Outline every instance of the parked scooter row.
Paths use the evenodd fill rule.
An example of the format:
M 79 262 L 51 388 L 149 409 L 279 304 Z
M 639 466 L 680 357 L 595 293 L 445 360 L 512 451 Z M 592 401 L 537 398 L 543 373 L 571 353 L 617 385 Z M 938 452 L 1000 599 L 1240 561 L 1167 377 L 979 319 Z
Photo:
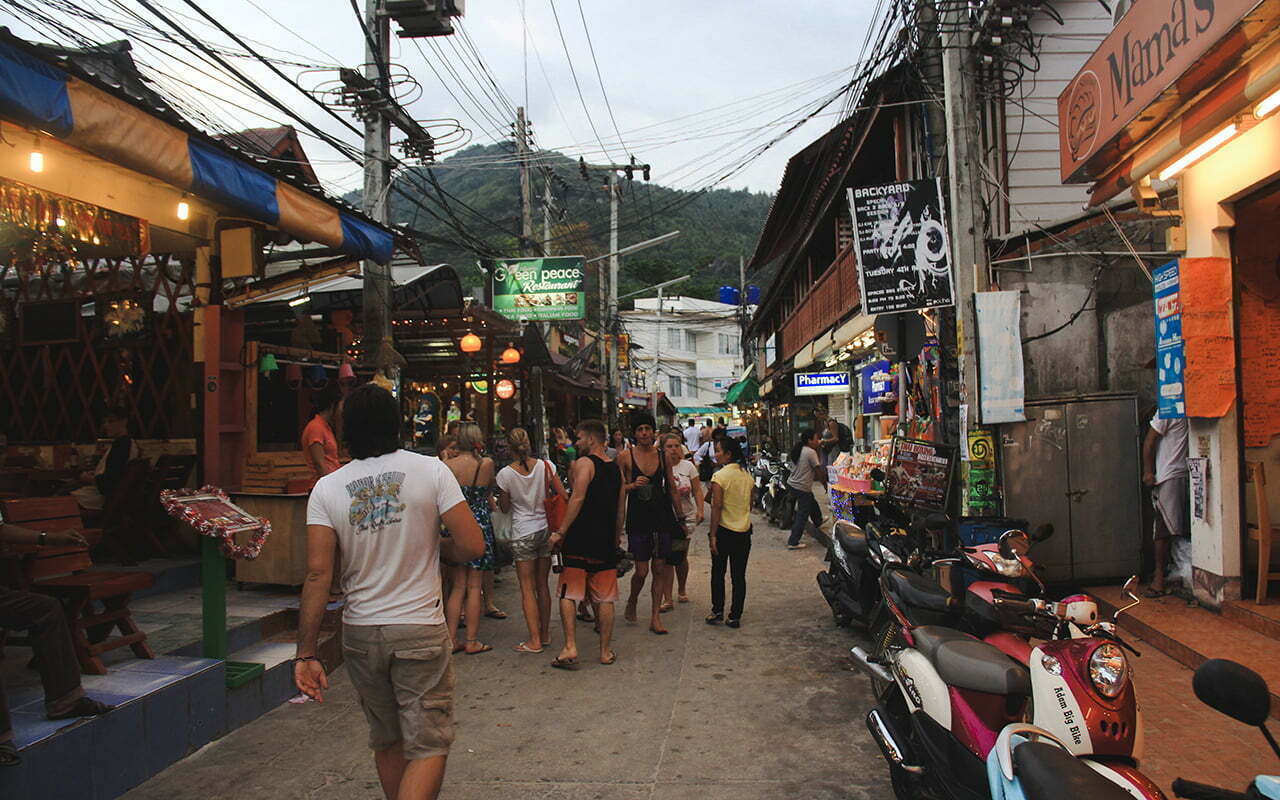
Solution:
M 828 570 L 817 578 L 839 624 L 855 622 L 873 632 L 872 653 L 856 647 L 851 652 L 872 677 L 877 701 L 866 722 L 889 765 L 892 784 L 899 798 L 1004 798 L 1131 797 L 1163 799 L 1161 790 L 1137 769 L 1143 747 L 1142 723 L 1127 656 L 1138 653 L 1119 636 L 1114 621 L 1137 602 L 1134 578 L 1123 591 L 1133 601 L 1109 621 L 1100 621 L 1096 602 L 1084 594 L 1049 601 L 1028 556 L 1032 543 L 1053 534 L 1042 527 L 1034 538 L 1018 530 L 1006 532 L 997 543 L 939 552 L 946 520 L 937 516 L 911 521 L 888 504 L 862 527 L 839 522 L 831 541 Z M 1239 794 L 1184 794 L 1188 797 L 1246 797 Z

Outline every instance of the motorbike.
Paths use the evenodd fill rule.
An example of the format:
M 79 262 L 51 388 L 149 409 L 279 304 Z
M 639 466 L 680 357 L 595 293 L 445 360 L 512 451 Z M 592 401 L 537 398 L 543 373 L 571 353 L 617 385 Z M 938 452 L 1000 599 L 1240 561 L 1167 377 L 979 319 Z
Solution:
M 768 506 L 767 515 L 769 519 L 775 526 L 786 529 L 791 526 L 794 513 L 794 501 L 789 490 L 787 481 L 791 470 L 790 465 L 784 461 L 771 462 L 771 471 L 768 481 L 767 490 Z
M 993 590 L 993 613 L 1019 631 L 1046 631 L 1057 638 L 1035 645 L 1006 631 L 994 631 L 994 643 L 952 627 L 964 617 L 964 608 L 948 590 L 926 576 L 904 566 L 892 565 L 880 577 L 884 600 L 898 626 L 894 637 L 876 658 L 856 646 L 850 653 L 877 681 L 877 705 L 867 716 L 867 725 L 888 762 L 892 784 L 899 798 L 930 797 L 964 800 L 988 797 L 988 779 L 985 762 L 1001 730 L 1011 723 L 1031 723 L 1055 735 L 1073 755 L 1088 757 L 1090 766 L 1139 797 L 1159 798 L 1159 790 L 1133 766 L 1142 753 L 1142 730 L 1128 664 L 1113 622 L 1098 623 L 1096 607 L 1075 597 L 1056 602 Z M 1022 563 L 1026 556 L 1019 543 L 1029 541 L 1025 532 L 1009 531 L 999 542 L 1000 558 Z M 1137 604 L 1135 577 L 1126 584 L 1125 593 L 1134 601 L 1115 616 Z
M 761 453 L 756 459 L 751 472 L 755 489 L 754 496 L 761 512 L 769 515 L 769 500 L 768 489 L 769 479 L 772 473 L 772 462 L 769 454 Z
M 1266 726 L 1271 706 L 1271 694 L 1266 682 L 1261 676 L 1241 664 L 1223 659 L 1210 659 L 1198 667 L 1193 677 L 1193 689 L 1197 697 L 1208 706 L 1244 724 L 1259 728 L 1276 755 L 1280 758 L 1280 747 Z M 1255 778 L 1243 793 L 1177 778 L 1172 785 L 1175 796 L 1189 800 L 1280 800 L 1280 775 L 1263 775 Z
M 1089 761 L 1079 759 L 1059 740 L 1050 733 L 1032 725 L 1013 723 L 1002 730 L 986 761 L 990 800 L 1073 800 L 1080 797 L 1095 800 L 1132 800 L 1133 795 L 1093 767 Z
M 935 514 L 913 522 L 889 499 L 866 500 L 863 526 L 848 520 L 835 521 L 825 557 L 828 567 L 816 576 L 819 589 L 831 608 L 836 625 L 844 627 L 854 624 L 870 631 L 885 614 L 881 608 L 880 576 L 886 564 L 910 564 L 924 548 L 927 541 L 950 523 L 945 515 Z

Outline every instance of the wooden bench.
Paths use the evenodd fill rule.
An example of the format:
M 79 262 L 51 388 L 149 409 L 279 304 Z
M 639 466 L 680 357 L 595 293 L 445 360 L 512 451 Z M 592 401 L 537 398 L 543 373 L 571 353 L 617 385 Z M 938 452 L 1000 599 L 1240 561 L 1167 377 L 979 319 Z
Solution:
M 151 659 L 156 656 L 146 642 L 146 634 L 139 629 L 132 618 L 129 606 L 133 593 L 154 585 L 155 577 L 147 572 L 91 570 L 92 562 L 87 548 L 8 545 L 5 553 L 20 558 L 18 573 L 11 582 L 19 588 L 56 597 L 62 602 L 82 672 L 89 674 L 106 674 L 107 670 L 99 657 L 103 652 L 129 645 L 138 657 Z M 77 503 L 73 497 L 48 497 L 0 501 L 4 521 L 32 529 L 50 531 L 77 530 L 91 543 L 101 538 L 101 532 L 83 529 Z M 121 635 L 111 638 L 112 628 L 118 628 Z

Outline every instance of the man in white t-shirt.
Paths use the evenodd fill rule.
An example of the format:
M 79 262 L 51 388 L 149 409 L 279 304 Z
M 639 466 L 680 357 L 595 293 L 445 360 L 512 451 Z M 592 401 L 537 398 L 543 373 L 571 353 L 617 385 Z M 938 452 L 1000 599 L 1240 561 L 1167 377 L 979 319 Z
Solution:
M 1146 593 L 1150 598 L 1168 594 L 1166 583 L 1166 566 L 1172 553 L 1174 564 L 1173 574 L 1187 580 L 1190 575 L 1189 551 L 1190 521 L 1189 477 L 1187 464 L 1188 442 L 1188 426 L 1185 418 L 1163 419 L 1157 415 L 1152 418 L 1143 447 L 1143 483 L 1152 488 L 1152 500 L 1155 507 L 1154 545 L 1155 571 L 1150 587 Z
M 685 447 L 690 453 L 694 453 L 698 450 L 701 443 L 701 431 L 692 417 L 687 420 L 687 425 L 682 434 Z
M 401 421 L 398 401 L 386 389 L 367 383 L 350 392 L 343 409 L 343 440 L 354 460 L 317 480 L 307 507 L 308 569 L 302 594 L 295 675 L 298 689 L 320 702 L 329 682 L 315 653 L 338 548 L 342 554 L 341 583 L 346 596 L 343 612 L 343 648 L 349 676 L 370 724 L 370 745 L 385 795 L 399 800 L 438 797 L 453 736 L 451 651 L 441 597 L 440 559 L 460 564 L 481 556 L 484 549 L 483 535 L 452 473 L 436 458 L 399 450 Z M 450 534 L 441 534 L 442 521 Z

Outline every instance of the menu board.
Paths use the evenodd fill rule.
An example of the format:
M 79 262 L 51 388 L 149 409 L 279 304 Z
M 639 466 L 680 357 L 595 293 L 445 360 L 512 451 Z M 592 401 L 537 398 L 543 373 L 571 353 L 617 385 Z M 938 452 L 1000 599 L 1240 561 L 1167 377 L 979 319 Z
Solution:
M 916 439 L 894 438 L 887 472 L 886 487 L 888 496 L 903 504 L 929 510 L 941 511 L 946 509 L 955 458 L 955 450 L 943 444 Z
M 1245 445 L 1249 447 L 1266 447 L 1280 432 L 1280 369 L 1275 368 L 1280 362 L 1280 308 L 1270 306 L 1250 290 L 1240 291 L 1241 378 L 1243 401 L 1243 422 Z
M 1236 355 L 1230 305 L 1232 296 L 1232 270 L 1228 258 L 1184 258 L 1179 260 L 1181 327 L 1186 359 L 1185 380 L 1187 417 L 1222 417 L 1229 411 L 1236 398 Z
M 1155 321 L 1158 417 L 1162 419 L 1186 417 L 1184 379 L 1185 363 L 1180 296 L 1180 277 L 1178 260 L 1174 260 L 1152 272 Z

